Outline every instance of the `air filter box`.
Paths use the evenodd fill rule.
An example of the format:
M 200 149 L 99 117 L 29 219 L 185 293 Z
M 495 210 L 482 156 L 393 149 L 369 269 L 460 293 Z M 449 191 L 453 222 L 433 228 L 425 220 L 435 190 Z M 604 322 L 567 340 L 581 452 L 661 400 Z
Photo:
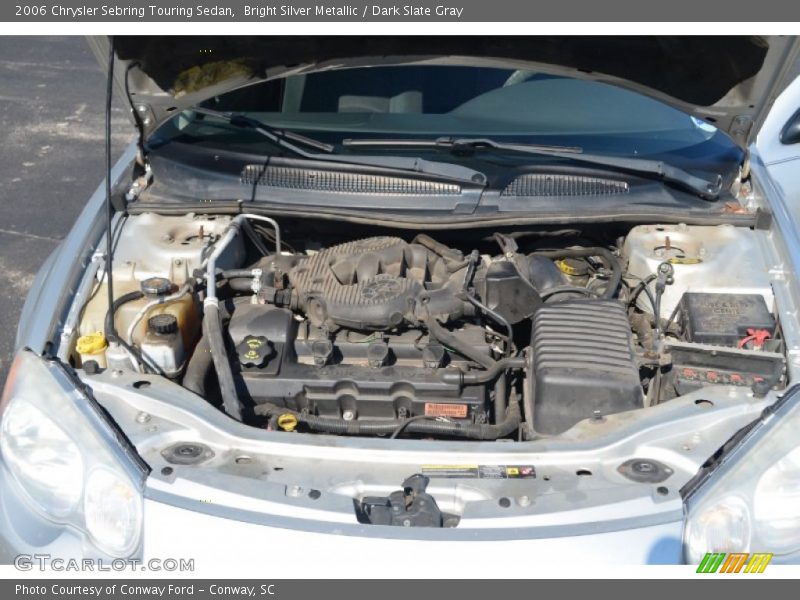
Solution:
M 578 299 L 543 305 L 534 315 L 532 332 L 533 372 L 528 374 L 529 380 L 534 382 L 533 401 L 533 430 L 542 434 L 559 434 L 584 419 L 598 415 L 607 415 L 643 407 L 643 393 L 634 354 L 631 330 L 624 307 L 619 302 L 594 299 Z

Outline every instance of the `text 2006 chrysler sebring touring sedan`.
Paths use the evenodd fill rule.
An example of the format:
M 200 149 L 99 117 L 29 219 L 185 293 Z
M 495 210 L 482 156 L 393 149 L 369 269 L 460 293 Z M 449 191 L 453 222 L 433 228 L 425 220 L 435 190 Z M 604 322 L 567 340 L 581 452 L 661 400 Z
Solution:
M 19 327 L 18 352 L 3 394 L 0 430 L 0 537 L 11 553 L 104 558 L 193 557 L 199 566 L 225 558 L 312 574 L 321 560 L 347 570 L 402 564 L 404 573 L 434 574 L 443 560 L 469 565 L 534 564 L 564 556 L 625 563 L 698 563 L 706 552 L 769 552 L 774 562 L 796 562 L 800 554 L 800 328 L 798 324 L 800 241 L 784 203 L 751 145 L 799 45 L 793 38 L 169 38 L 92 39 L 91 44 L 109 71 L 109 87 L 126 96 L 139 135 L 36 279 Z

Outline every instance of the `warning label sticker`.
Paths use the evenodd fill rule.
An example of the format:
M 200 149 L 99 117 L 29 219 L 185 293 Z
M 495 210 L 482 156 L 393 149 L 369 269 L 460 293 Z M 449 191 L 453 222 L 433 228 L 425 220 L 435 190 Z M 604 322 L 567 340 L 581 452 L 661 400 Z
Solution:
M 517 479 L 536 478 L 535 466 L 529 465 L 422 465 L 422 473 L 427 476 L 433 478 L 491 479 Z
M 429 403 L 425 403 L 425 416 L 438 417 L 465 418 L 468 413 L 468 408 L 466 404 Z

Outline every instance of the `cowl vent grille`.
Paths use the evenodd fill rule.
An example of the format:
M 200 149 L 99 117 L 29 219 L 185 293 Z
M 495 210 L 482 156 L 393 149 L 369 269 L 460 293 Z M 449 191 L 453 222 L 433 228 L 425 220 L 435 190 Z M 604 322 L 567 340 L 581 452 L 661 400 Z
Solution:
M 286 167 L 246 165 L 241 174 L 242 183 L 250 185 L 259 185 L 289 189 L 352 193 L 375 194 L 430 195 L 457 195 L 461 193 L 461 186 L 454 184 L 427 181 L 407 178 L 354 173 L 347 173 Z
M 513 180 L 502 192 L 503 196 L 541 197 L 548 196 L 593 196 L 627 194 L 630 186 L 627 182 L 609 179 L 576 175 L 552 174 L 544 174 L 536 173 L 522 175 Z

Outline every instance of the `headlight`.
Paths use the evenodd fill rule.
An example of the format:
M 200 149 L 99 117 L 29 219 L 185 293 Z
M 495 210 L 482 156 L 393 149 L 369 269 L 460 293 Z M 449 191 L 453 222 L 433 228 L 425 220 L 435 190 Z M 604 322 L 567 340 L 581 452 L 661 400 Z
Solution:
M 117 433 L 93 401 L 76 388 L 59 364 L 47 362 L 24 350 L 17 357 L 11 369 L 0 407 L 2 414 L 0 425 L 0 454 L 24 499 L 38 513 L 49 520 L 71 526 L 85 533 L 100 552 L 116 557 L 130 556 L 139 546 L 142 524 L 142 494 L 145 472 L 141 464 L 127 452 Z
M 92 471 L 87 480 L 84 497 L 84 508 L 87 530 L 100 548 L 112 555 L 126 555 L 133 549 L 137 540 L 142 509 L 140 492 L 132 487 L 129 481 L 113 471 L 100 467 Z
M 755 527 L 780 551 L 791 551 L 800 547 L 800 445 L 768 468 L 760 478 L 755 490 L 753 512 Z
M 710 478 L 688 494 L 686 501 L 687 514 L 684 535 L 685 557 L 690 564 L 699 564 L 706 553 L 722 552 L 727 553 L 750 552 L 784 555 L 800 552 L 800 439 L 795 435 L 800 425 L 800 391 L 794 389 L 780 403 L 774 411 L 753 428 L 713 472 Z
M 77 445 L 65 432 L 27 400 L 20 398 L 11 404 L 5 414 L 0 431 L 0 447 L 6 463 L 18 481 L 25 481 L 24 491 L 47 513 L 57 516 L 67 515 L 75 508 L 81 496 L 83 480 L 83 460 Z

